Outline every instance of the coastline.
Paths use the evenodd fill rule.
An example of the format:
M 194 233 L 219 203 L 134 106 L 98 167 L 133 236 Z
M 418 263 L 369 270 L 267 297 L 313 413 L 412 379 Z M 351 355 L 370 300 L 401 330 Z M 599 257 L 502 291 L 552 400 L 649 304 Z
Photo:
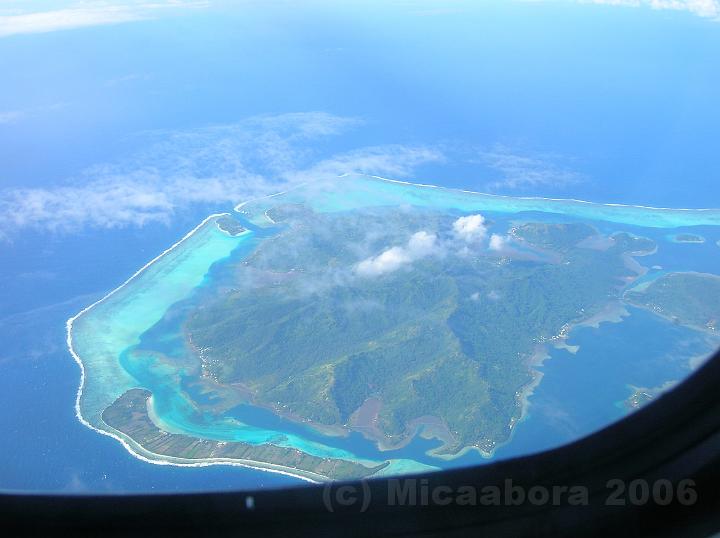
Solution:
M 674 317 L 663 312 L 657 310 L 648 305 L 634 302 L 625 298 L 626 292 L 632 292 L 645 293 L 647 289 L 654 281 L 645 286 L 631 287 L 625 290 L 621 299 L 627 305 L 650 313 L 665 320 L 670 323 L 675 323 Z M 670 271 L 662 274 L 659 278 L 667 277 L 675 275 L 694 275 L 705 278 L 720 280 L 720 276 L 715 274 L 696 271 Z M 720 339 L 720 335 L 717 331 L 706 326 L 688 325 L 686 327 L 697 332 L 701 333 L 713 338 Z
M 619 323 L 630 314 L 621 300 L 610 302 L 595 314 L 589 317 L 567 325 L 567 330 L 564 336 L 556 340 L 547 341 L 537 345 L 535 351 L 528 357 L 528 365 L 532 380 L 518 391 L 517 395 L 520 408 L 520 417 L 510 425 L 510 434 L 507 440 L 497 444 L 490 453 L 477 448 L 481 455 L 487 459 L 493 458 L 497 450 L 512 442 L 517 426 L 529 418 L 530 399 L 546 374 L 537 368 L 542 367 L 546 360 L 551 359 L 550 346 L 556 349 L 564 350 L 573 355 L 579 351 L 580 347 L 568 345 L 567 341 L 575 329 L 582 328 L 599 328 L 602 323 Z M 462 455 L 478 447 L 467 447 L 457 455 Z
M 692 212 L 696 211 L 705 212 L 720 211 L 720 208 L 673 208 L 646 206 L 642 205 L 598 202 L 569 198 L 557 198 L 530 196 L 517 196 L 496 194 L 435 185 L 431 184 L 415 183 L 407 181 L 392 179 L 379 176 L 364 174 L 357 174 L 357 175 L 394 183 L 418 187 L 439 189 L 454 192 L 459 192 L 503 199 L 511 199 L 532 201 L 569 202 L 605 207 L 622 208 L 630 208 L 660 211 L 675 211 Z M 338 177 L 344 177 L 346 174 Z
M 125 287 L 151 266 L 193 235 L 212 219 L 225 215 L 229 215 L 229 213 L 216 213 L 208 216 L 199 224 L 179 240 L 143 266 L 117 287 L 112 290 L 100 299 L 86 307 L 66 321 L 66 344 L 71 355 L 80 368 L 81 372 L 81 378 L 79 387 L 76 396 L 75 409 L 77 418 L 84 424 L 90 428 L 95 429 L 82 415 L 80 404 L 81 399 L 86 380 L 85 366 L 80 357 L 74 349 L 72 332 L 75 321 L 92 309 L 104 302 Z
M 603 213 L 594 216 L 580 215 L 591 220 L 631 224 L 643 227 L 671 229 L 676 228 L 694 226 L 720 226 L 720 208 L 679 208 L 648 206 L 639 204 L 628 204 L 609 202 L 601 202 L 570 198 L 558 198 L 534 196 L 519 196 L 481 192 L 471 190 L 389 178 L 375 175 L 356 172 L 339 174 L 336 179 L 354 176 L 368 180 L 374 180 L 387 183 L 427 189 L 435 189 L 452 195 L 467 194 L 494 200 L 503 201 L 517 201 L 527 203 L 549 203 L 560 207 L 564 204 L 577 205 L 584 209 L 594 208 L 599 209 L 647 211 L 661 213 L 665 220 L 659 223 L 648 223 L 640 224 L 629 219 L 621 219 L 603 218 L 611 215 Z M 238 213 L 244 213 L 243 208 L 253 203 L 291 193 L 307 185 L 314 185 L 306 181 L 287 187 L 281 191 L 243 201 L 234 207 L 234 211 Z M 679 218 L 693 213 L 702 214 L 716 214 L 696 222 L 681 222 L 673 221 L 673 217 Z M 550 208 L 529 207 L 516 211 L 540 211 L 559 214 L 567 214 L 562 211 L 554 211 Z M 249 215 L 250 221 L 254 217 L 261 218 L 266 225 L 271 225 L 271 220 L 267 218 L 263 209 L 260 215 Z M 477 211 L 492 211 L 492 209 L 477 209 Z M 571 212 L 567 212 L 571 216 L 577 216 Z M 323 182 L 317 182 L 316 185 L 323 185 Z
M 128 451 L 135 457 L 145 462 L 158 465 L 165 465 L 181 467 L 205 467 L 223 465 L 239 467 L 263 471 L 288 476 L 314 484 L 326 482 L 329 478 L 318 474 L 276 464 L 247 460 L 227 458 L 190 459 L 172 456 L 160 456 L 146 449 L 141 445 L 121 432 L 111 428 L 116 433 L 100 432 L 119 440 Z
M 85 365 L 73 346 L 72 332 L 74 322 L 96 306 L 102 303 L 129 284 L 151 266 L 183 243 L 201 229 L 211 219 L 230 214 L 226 212 L 211 214 L 178 241 L 142 267 L 119 286 L 100 299 L 67 320 L 66 325 L 68 349 L 81 370 L 81 378 L 76 397 L 75 407 L 77 419 L 90 429 L 118 440 L 133 457 L 152 464 L 185 467 L 202 467 L 214 465 L 228 465 L 248 468 L 281 474 L 313 483 L 321 482 L 329 479 L 311 472 L 269 463 L 221 458 L 213 458 L 202 460 L 192 460 L 170 456 L 162 456 L 147 450 L 124 434 L 108 426 L 108 430 L 104 430 L 93 425 L 83 417 L 80 403 L 86 383 Z M 510 420 L 508 439 L 496 445 L 489 451 L 477 446 L 468 446 L 453 454 L 438 455 L 434 452 L 442 449 L 444 445 L 427 452 L 429 454 L 444 460 L 456 459 L 473 450 L 477 450 L 483 458 L 488 459 L 493 457 L 497 449 L 511 442 L 517 425 L 528 417 L 529 399 L 545 374 L 535 368 L 542 365 L 545 360 L 550 357 L 547 346 L 543 345 L 530 355 L 528 364 L 532 380 L 518 390 L 517 395 L 520 412 L 519 417 Z M 609 207 L 624 207 L 664 211 L 720 211 L 716 209 L 676 209 L 617 204 L 605 204 L 580 200 L 531 197 L 520 197 L 482 193 L 433 185 L 413 183 L 374 176 L 363 176 L 383 181 L 419 187 L 441 189 L 458 193 L 474 194 L 505 199 L 563 202 L 571 202 Z M 622 302 L 618 301 L 618 305 L 608 304 L 607 308 L 615 312 L 615 318 L 604 309 L 596 315 L 579 322 L 569 324 L 568 332 L 579 326 L 596 326 L 605 321 L 612 322 L 621 320 L 624 316 L 612 307 L 619 306 L 627 314 Z M 241 208 L 254 201 L 279 196 L 305 185 L 303 183 L 285 191 L 243 202 L 234 207 L 234 211 L 241 212 Z M 269 222 L 275 223 L 265 211 L 265 217 Z M 629 257 L 648 254 L 630 253 Z M 415 424 L 415 434 L 422 422 Z M 410 437 L 402 445 L 411 441 Z M 442 440 L 440 437 L 430 436 Z
M 80 383 L 76 394 L 75 405 L 75 414 L 80 423 L 97 433 L 113 438 L 117 441 L 134 457 L 144 462 L 159 465 L 169 465 L 183 467 L 204 467 L 214 465 L 227 465 L 248 468 L 285 475 L 312 483 L 320 483 L 328 478 L 291 468 L 258 462 L 239 460 L 228 460 L 216 459 L 197 461 L 186 460 L 182 458 L 172 458 L 173 461 L 146 450 L 127 436 L 109 427 L 105 430 L 99 428 L 90 423 L 83 415 L 80 403 L 86 383 L 87 374 L 83 360 L 74 349 L 72 332 L 75 321 L 95 307 L 104 302 L 133 281 L 155 263 L 175 249 L 196 233 L 212 219 L 232 214 L 225 212 L 211 214 L 179 240 L 144 265 L 125 281 L 98 300 L 86 307 L 66 321 L 66 343 L 69 352 L 80 369 Z

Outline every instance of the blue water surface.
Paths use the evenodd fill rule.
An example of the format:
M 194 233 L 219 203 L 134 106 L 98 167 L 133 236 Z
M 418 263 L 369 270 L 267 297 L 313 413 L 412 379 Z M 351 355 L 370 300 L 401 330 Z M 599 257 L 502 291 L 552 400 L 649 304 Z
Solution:
M 720 207 L 720 171 L 717 163 L 720 111 L 717 102 L 720 25 L 688 13 L 551 2 L 464 2 L 446 3 L 364 3 L 313 2 L 295 10 L 263 3 L 236 5 L 224 1 L 188 16 L 0 38 L 0 112 L 22 111 L 22 121 L 0 122 L 0 190 L 84 183 L 89 167 L 123 161 L 147 148 L 147 131 L 164 133 L 236 122 L 256 115 L 319 111 L 358 119 L 359 126 L 341 136 L 321 140 L 304 150 L 316 160 L 367 146 L 397 144 L 441 147 L 447 159 L 417 168 L 414 176 L 423 182 L 483 191 L 505 176 L 480 155 L 505 148 L 571 171 L 574 180 L 494 187 L 495 192 L 669 207 Z M 184 469 L 147 464 L 132 457 L 118 442 L 87 429 L 76 420 L 74 407 L 80 372 L 65 346 L 65 320 L 113 289 L 212 212 L 231 209 L 231 204 L 177 210 L 169 223 L 133 228 L 83 228 L 56 232 L 25 229 L 0 240 L 0 453 L 0 489 L 77 492 L 195 491 L 277 487 L 300 483 L 297 479 L 253 470 L 223 467 Z M 577 355 L 555 350 L 542 368 L 545 377 L 531 398 L 529 416 L 518 426 L 512 442 L 497 450 L 497 459 L 564 443 L 623 415 L 617 403 L 631 394 L 625 385 L 651 386 L 688 374 L 685 359 L 702 346 L 684 331 L 635 309 L 623 323 L 577 330 L 568 343 L 581 346 Z M 659 253 L 640 260 L 646 266 L 720 273 L 720 231 L 701 228 L 671 230 L 699 234 L 708 240 L 702 245 L 674 244 L 658 232 Z M 241 407 L 235 411 L 248 421 L 290 427 L 262 410 Z M 420 440 L 405 451 L 418 457 L 434 443 Z M 355 436 L 341 442 L 363 454 L 365 440 Z M 644 235 L 648 231 L 603 224 L 605 233 L 621 229 Z M 480 456 L 468 455 L 452 465 L 477 463 Z

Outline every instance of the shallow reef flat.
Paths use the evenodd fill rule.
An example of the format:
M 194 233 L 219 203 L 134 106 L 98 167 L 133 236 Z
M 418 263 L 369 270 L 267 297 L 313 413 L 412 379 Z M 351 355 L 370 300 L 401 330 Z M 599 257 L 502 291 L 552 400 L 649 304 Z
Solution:
M 604 204 L 579 200 L 505 196 L 454 189 L 425 184 L 418 184 L 359 174 L 351 174 L 334 180 L 331 184 L 321 182 L 304 184 L 275 196 L 253 200 L 239 204 L 235 209 L 259 226 L 271 225 L 264 213 L 281 200 L 285 203 L 301 202 L 319 212 L 340 211 L 371 207 L 408 205 L 466 212 L 486 211 L 510 214 L 525 212 L 539 212 L 592 221 L 600 221 L 652 228 L 678 228 L 688 226 L 720 226 L 720 209 L 656 208 L 636 205 Z
M 528 397 L 542 380 L 537 370 L 550 347 L 562 347 L 575 327 L 597 323 L 627 302 L 663 315 L 678 308 L 677 293 L 692 293 L 714 298 L 717 277 L 660 276 L 651 281 L 642 260 L 657 254 L 666 228 L 720 225 L 719 210 L 681 210 L 595 204 L 580 201 L 492 196 L 355 175 L 327 183 L 308 184 L 280 194 L 240 204 L 234 214 L 213 215 L 111 293 L 68 321 L 68 346 L 84 372 L 77 400 L 77 415 L 86 425 L 120 440 L 135 455 L 152 462 L 180 465 L 236 464 L 293 475 L 306 480 L 342 479 L 432 470 L 473 451 L 487 458 L 512 438 L 513 431 L 527 414 Z M 692 329 L 715 331 L 715 307 L 700 300 L 686 304 L 672 317 Z M 650 298 L 665 301 L 662 312 L 648 307 Z M 242 412 L 240 405 L 264 412 Z
M 105 424 L 126 435 L 137 445 L 139 450 L 153 457 L 165 457 L 177 463 L 193 464 L 216 461 L 260 468 L 282 472 L 311 481 L 321 481 L 331 477 L 338 479 L 348 479 L 368 476 L 379 472 L 391 464 L 386 462 L 371 466 L 338 458 L 317 457 L 295 448 L 284 447 L 269 443 L 252 444 L 234 441 L 221 441 L 168 432 L 161 429 L 152 421 L 148 413 L 148 401 L 151 396 L 150 391 L 139 389 L 130 389 L 105 410 L 102 417 Z
M 212 264 L 228 255 L 240 241 L 248 240 L 250 236 L 232 237 L 219 231 L 214 221 L 221 215 L 212 215 L 180 241 L 149 263 L 118 288 L 68 321 L 68 345 L 73 355 L 82 367 L 83 377 L 77 400 L 77 415 L 94 427 L 103 429 L 102 412 L 125 392 L 137 385 L 137 381 L 121 366 L 119 359 L 125 349 L 138 343 L 140 336 L 161 319 L 171 305 L 187 296 L 196 286 L 200 285 Z

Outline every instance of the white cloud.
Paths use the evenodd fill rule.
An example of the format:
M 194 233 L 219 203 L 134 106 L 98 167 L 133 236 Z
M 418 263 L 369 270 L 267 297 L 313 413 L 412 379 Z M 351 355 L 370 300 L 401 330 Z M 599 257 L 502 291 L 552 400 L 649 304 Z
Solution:
M 140 139 L 148 149 L 128 160 L 117 164 L 95 166 L 71 181 L 53 187 L 35 188 L 15 188 L 0 190 L 0 237 L 10 237 L 19 230 L 30 229 L 69 232 L 85 227 L 110 228 L 145 225 L 154 222 L 168 222 L 176 212 L 198 204 L 230 206 L 244 200 L 283 190 L 301 181 L 332 181 L 340 174 L 358 171 L 370 171 L 380 174 L 411 173 L 414 166 L 442 157 L 437 152 L 424 148 L 397 146 L 364 148 L 322 159 L 316 154 L 325 137 L 338 134 L 358 124 L 357 120 L 315 112 L 304 113 L 254 117 L 235 124 L 184 131 L 147 133 Z
M 505 249 L 510 243 L 510 239 L 508 236 L 504 236 L 497 234 L 493 234 L 490 238 L 488 249 L 492 251 L 501 251 Z
M 485 224 L 485 218 L 480 214 L 459 217 L 453 224 L 453 231 L 457 237 L 467 242 L 478 242 L 484 240 L 487 235 L 487 228 Z
M 0 15 L 0 38 L 20 34 L 41 33 L 95 26 L 124 23 L 155 18 L 162 12 L 184 8 L 192 8 L 205 7 L 209 5 L 207 1 L 159 0 L 152 2 L 138 0 L 121 2 L 86 1 L 82 2 L 66 2 L 63 8 L 44 11 L 27 11 L 28 3 L 19 4 L 19 11 Z
M 326 112 L 299 112 L 274 115 L 261 115 L 252 117 L 245 121 L 246 126 L 255 127 L 265 132 L 271 132 L 283 134 L 293 139 L 304 138 L 311 138 L 322 136 L 337 135 L 349 128 L 356 127 L 363 124 L 363 121 L 357 118 L 337 116 Z
M 582 175 L 564 167 L 559 163 L 563 160 L 560 156 L 553 154 L 523 154 L 515 152 L 502 145 L 496 145 L 490 150 L 479 152 L 480 162 L 500 174 L 500 178 L 487 184 L 489 189 L 509 189 L 547 187 L 556 188 L 563 187 L 577 183 L 584 179 Z
M 44 114 L 44 113 L 60 109 L 68 104 L 66 103 L 57 103 L 49 105 L 41 106 L 17 110 L 0 111 L 0 125 L 6 124 L 13 124 L 23 120 Z
M 357 265 L 357 273 L 362 276 L 376 276 L 394 271 L 407 264 L 411 263 L 412 260 L 405 249 L 402 247 L 392 247 L 375 257 L 364 260 Z
M 437 252 L 437 235 L 424 231 L 420 231 L 412 235 L 405 246 L 397 246 L 389 248 L 377 256 L 369 258 L 360 262 L 356 267 L 356 273 L 361 276 L 366 277 L 374 277 L 393 272 L 415 261 Z
M 438 150 L 422 146 L 386 145 L 388 146 L 374 146 L 352 151 L 323 160 L 309 168 L 292 173 L 288 178 L 297 181 L 306 181 L 336 173 L 337 170 L 341 170 L 372 175 L 396 177 L 406 177 L 412 174 L 416 167 L 426 163 L 443 161 L 444 157 Z
M 666 10 L 687 11 L 701 17 L 720 20 L 720 0 L 578 0 L 582 3 L 586 3 L 635 7 L 648 7 L 659 10 Z
M 437 236 L 434 234 L 423 231 L 421 231 L 412 235 L 409 241 L 408 240 L 407 250 L 412 259 L 417 259 L 431 255 L 435 251 Z
M 44 10 L 32 9 L 32 3 L 25 1 L 6 1 L 5 5 L 16 6 L 12 9 L 0 9 L 0 37 L 24 34 L 42 33 L 96 26 L 126 23 L 157 18 L 168 12 L 191 8 L 204 8 L 210 5 L 209 0 L 133 0 L 115 1 L 93 0 L 56 2 L 40 4 L 54 8 Z M 638 7 L 645 6 L 654 9 L 677 10 L 687 11 L 702 17 L 720 20 L 720 0 L 570 0 L 574 2 Z
M 15 122 L 22 118 L 26 114 L 20 110 L 12 110 L 8 111 L 0 112 L 0 124 L 10 124 Z

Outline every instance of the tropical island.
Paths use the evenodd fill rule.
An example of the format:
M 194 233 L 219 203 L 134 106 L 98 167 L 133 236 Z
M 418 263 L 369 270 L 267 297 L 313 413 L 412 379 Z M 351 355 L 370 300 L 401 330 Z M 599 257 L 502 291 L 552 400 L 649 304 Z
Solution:
M 706 242 L 705 238 L 697 234 L 685 233 L 670 235 L 671 241 L 678 243 L 690 243 L 701 244 Z
M 549 345 L 562 346 L 575 326 L 616 319 L 612 306 L 622 302 L 653 311 L 694 329 L 715 331 L 720 276 L 668 275 L 643 288 L 642 294 L 631 289 L 648 271 L 641 259 L 656 253 L 659 244 L 636 230 L 720 222 L 716 213 L 645 209 L 537 199 L 517 199 L 430 188 L 365 177 L 347 177 L 337 184 L 306 187 L 238 206 L 234 214 L 213 215 L 107 296 L 68 321 L 68 344 L 84 375 L 77 399 L 77 415 L 87 426 L 119 439 L 135 454 L 149 461 L 185 465 L 236 464 L 289 474 L 308 480 L 345 479 L 433 469 L 472 450 L 488 457 L 509 438 L 527 411 L 527 397 L 541 380 L 537 370 Z M 421 457 L 408 449 L 420 437 L 437 443 Z M 684 293 L 698 298 L 683 303 Z
M 227 233 L 232 236 L 237 236 L 247 231 L 239 222 L 228 215 L 223 215 L 217 219 L 216 224 L 219 229 Z
M 648 388 L 649 387 L 638 387 L 630 385 L 628 388 L 632 391 L 631 395 L 624 401 L 624 405 L 627 411 L 634 411 L 646 405 L 656 399 L 661 394 L 674 387 L 677 383 L 676 381 L 668 381 L 660 386 Z

